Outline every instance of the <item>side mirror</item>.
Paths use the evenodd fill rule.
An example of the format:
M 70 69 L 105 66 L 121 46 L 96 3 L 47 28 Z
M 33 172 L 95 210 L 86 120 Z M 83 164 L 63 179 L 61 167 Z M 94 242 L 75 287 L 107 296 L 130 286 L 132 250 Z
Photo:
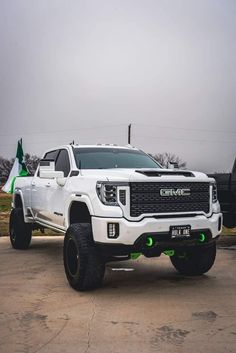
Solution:
M 39 174 L 40 178 L 54 179 L 55 178 L 64 178 L 64 172 L 62 171 L 55 171 L 55 161 L 50 159 L 43 159 L 40 161 L 39 170 Z
M 67 179 L 65 177 L 64 179 L 64 175 L 63 177 L 57 177 L 56 180 L 57 184 L 62 187 L 65 185 Z

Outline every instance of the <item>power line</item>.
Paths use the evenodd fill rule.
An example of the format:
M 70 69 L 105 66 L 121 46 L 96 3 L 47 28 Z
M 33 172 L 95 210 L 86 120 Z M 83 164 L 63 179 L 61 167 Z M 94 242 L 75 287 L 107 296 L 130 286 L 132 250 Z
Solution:
M 101 125 L 90 127 L 78 128 L 74 129 L 52 130 L 45 131 L 41 132 L 38 131 L 34 132 L 25 132 L 5 133 L 1 133 L 0 136 L 17 136 L 22 135 L 20 136 L 35 135 L 47 135 L 53 133 L 73 133 L 83 131 L 88 131 L 109 128 L 124 127 L 128 125 L 124 123 L 122 124 L 115 124 Z M 194 127 L 189 128 L 176 126 L 153 124 L 134 123 L 133 126 L 138 126 L 153 127 L 165 129 L 179 130 L 188 131 L 197 131 L 215 133 L 217 133 L 236 134 L 236 131 L 217 130 L 213 129 L 193 128 Z
M 146 135 L 135 135 L 135 138 L 142 139 L 147 139 L 164 140 L 170 141 L 172 140 L 179 141 L 209 143 L 219 143 L 236 144 L 236 142 L 235 141 L 223 140 L 216 140 L 196 139 L 191 139 L 183 138 L 169 137 Z M 52 139 L 44 141 L 46 140 L 44 140 L 39 142 L 33 141 L 29 141 L 25 140 L 23 144 L 32 145 L 41 145 L 50 143 L 57 144 L 59 143 L 60 145 L 67 144 L 70 138 L 71 137 L 63 137 L 63 141 L 66 141 L 64 142 L 57 142 L 61 139 L 59 138 Z M 99 143 L 101 139 L 114 138 L 121 138 L 125 136 L 117 135 L 111 135 L 107 136 L 99 136 L 95 138 L 97 139 Z M 14 146 L 17 144 L 15 143 L 2 143 L 3 148 L 0 149 L 7 149 L 3 147 L 5 146 Z M 86 137 L 82 137 L 78 139 L 78 143 L 82 140 L 88 140 L 88 138 Z
M 46 141 L 44 140 L 40 142 L 30 141 L 24 140 L 24 144 L 35 145 L 41 145 L 49 143 L 57 143 L 60 138 L 61 137 L 55 137 L 55 139 L 46 140 Z M 118 135 L 111 135 L 107 136 L 97 136 L 96 139 L 97 140 L 112 138 L 124 138 L 124 136 Z M 69 142 L 68 141 L 72 138 L 70 137 L 63 137 L 63 141 L 65 141 L 64 143 L 62 142 L 58 142 L 62 145 L 65 144 L 69 144 Z M 3 141 L 2 145 L 5 146 L 16 146 L 16 143 L 4 143 Z M 88 138 L 86 137 L 82 137 L 78 138 L 78 141 L 75 140 L 76 143 L 78 143 L 82 140 L 88 140 Z M 1 142 L 0 144 L 1 146 Z
M 236 144 L 236 141 L 227 141 L 217 140 L 195 139 L 187 139 L 183 138 L 167 137 L 153 136 L 143 135 L 135 135 L 135 137 L 149 139 L 156 139 L 157 141 L 160 140 L 166 140 L 170 141 L 172 140 L 183 141 L 194 142 L 211 143 L 232 143 Z
M 168 137 L 148 135 L 136 135 L 135 133 L 135 138 L 140 139 L 146 139 L 165 140 L 170 141 L 172 140 L 177 141 L 181 141 L 203 143 L 220 143 L 231 144 L 236 143 L 235 141 L 224 140 L 196 139 L 188 138 Z M 56 144 L 61 144 L 59 145 L 67 144 L 70 139 L 71 141 L 71 136 L 62 136 L 60 137 L 54 137 L 50 140 L 36 141 L 27 141 L 27 137 L 24 141 L 25 144 L 30 145 Z M 94 127 L 89 127 L 76 130 L 55 130 L 52 132 L 54 133 L 70 131 L 74 135 L 76 131 L 94 130 L 100 128 L 118 127 L 122 126 L 127 126 L 126 124 L 113 124 L 111 125 L 106 125 Z M 96 136 L 97 142 L 102 142 L 101 139 L 120 138 L 125 138 L 125 136 L 121 136 L 121 134 L 117 135 Z M 148 126 L 152 126 L 164 128 L 169 128 L 171 127 L 157 125 L 153 124 L 142 124 L 136 123 L 132 125 Z M 15 143 L 4 143 L 2 140 L 2 144 L 0 141 L 0 145 L 2 145 L 1 149 L 6 149 L 5 146 L 15 146 Z M 131 124 L 128 124 L 128 143 L 131 144 Z M 88 137 L 83 136 L 81 137 L 78 136 L 78 142 L 86 140 L 88 142 Z M 173 129 L 186 130 L 190 130 L 192 129 L 186 128 L 176 127 Z M 34 133 L 27 133 L 23 134 L 20 134 L 20 136 L 29 135 L 34 135 Z M 206 129 L 200 129 L 194 128 L 191 130 L 209 131 Z M 38 133 L 39 135 L 50 134 L 49 130 L 48 132 Z M 212 130 L 215 132 L 221 132 L 218 130 Z M 2 136 L 5 134 L 0 134 Z
M 144 126 L 148 127 L 152 126 L 160 128 L 170 129 L 177 130 L 194 131 L 202 131 L 214 133 L 221 133 L 236 134 L 236 131 L 217 130 L 211 129 L 193 128 L 188 128 L 172 126 L 167 126 L 155 124 L 148 124 L 136 123 L 133 125 Z
M 22 135 L 20 136 L 33 135 L 41 135 L 53 133 L 66 133 L 70 132 L 73 133 L 82 131 L 93 130 L 108 128 L 113 127 L 117 127 L 126 126 L 128 125 L 124 123 L 125 124 L 102 125 L 97 126 L 82 128 L 72 129 L 54 130 L 50 130 L 42 132 L 36 131 L 38 132 L 25 132 L 7 133 L 1 133 L 0 136 L 17 136 Z

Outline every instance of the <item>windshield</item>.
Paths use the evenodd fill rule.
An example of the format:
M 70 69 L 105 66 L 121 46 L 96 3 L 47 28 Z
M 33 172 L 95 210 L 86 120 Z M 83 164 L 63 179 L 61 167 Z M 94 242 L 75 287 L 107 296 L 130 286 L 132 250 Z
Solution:
M 117 148 L 98 148 L 74 148 L 74 153 L 77 166 L 80 169 L 99 169 L 122 168 L 161 168 L 161 166 L 150 157 L 142 151 L 125 149 Z

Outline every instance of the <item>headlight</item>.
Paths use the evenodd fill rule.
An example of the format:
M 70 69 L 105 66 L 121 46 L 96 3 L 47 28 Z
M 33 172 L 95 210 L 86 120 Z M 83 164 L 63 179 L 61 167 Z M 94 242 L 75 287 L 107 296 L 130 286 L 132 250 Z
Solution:
M 107 182 L 97 182 L 96 189 L 98 196 L 102 203 L 106 205 L 117 206 L 118 206 L 117 197 L 117 185 Z
M 212 182 L 212 202 L 215 203 L 218 201 L 217 192 L 217 185 L 215 181 L 213 184 Z

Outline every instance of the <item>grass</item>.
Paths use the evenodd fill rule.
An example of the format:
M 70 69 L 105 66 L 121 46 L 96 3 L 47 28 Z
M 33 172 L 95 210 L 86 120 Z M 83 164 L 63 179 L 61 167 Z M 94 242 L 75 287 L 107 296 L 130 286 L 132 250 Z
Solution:
M 0 236 L 7 235 L 8 233 L 9 216 L 11 208 L 12 197 L 13 196 L 2 192 L 0 192 Z
M 11 195 L 4 193 L 0 193 L 0 212 L 9 212 L 11 208 L 12 195 Z

